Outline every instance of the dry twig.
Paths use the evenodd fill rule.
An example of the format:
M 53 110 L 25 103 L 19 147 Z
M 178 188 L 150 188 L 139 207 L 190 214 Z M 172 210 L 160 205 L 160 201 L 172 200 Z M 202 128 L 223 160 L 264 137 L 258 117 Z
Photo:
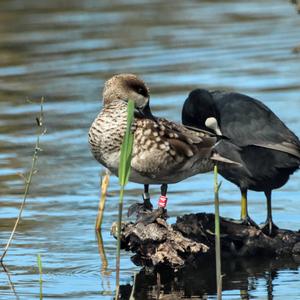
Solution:
M 46 130 L 43 127 L 43 121 L 44 115 L 43 108 L 44 98 L 41 98 L 40 107 L 40 111 L 39 115 L 36 119 L 37 125 L 37 137 L 33 155 L 32 160 L 30 171 L 27 177 L 24 176 L 25 180 L 25 189 L 24 193 L 23 200 L 20 207 L 19 214 L 16 221 L 10 236 L 2 254 L 0 258 L 0 263 L 2 264 L 5 256 L 8 250 L 13 238 L 18 225 L 21 219 L 22 213 L 24 209 L 26 200 L 28 196 L 31 183 L 33 175 L 36 173 L 36 165 L 38 157 L 39 152 L 41 151 L 40 144 L 40 140 L 41 136 L 45 134 Z

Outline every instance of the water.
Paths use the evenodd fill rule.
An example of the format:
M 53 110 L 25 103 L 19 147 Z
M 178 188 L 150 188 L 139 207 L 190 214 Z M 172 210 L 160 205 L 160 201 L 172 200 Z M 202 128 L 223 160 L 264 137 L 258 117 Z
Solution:
M 0 194 L 0 245 L 4 246 L 16 217 L 23 192 L 23 180 L 18 174 L 28 172 L 35 141 L 35 117 L 38 113 L 40 97 L 45 96 L 45 122 L 48 132 L 42 139 L 42 151 L 38 164 L 39 172 L 34 178 L 23 218 L 6 259 L 11 282 L 4 271 L 0 273 L 0 299 L 39 299 L 37 254 L 41 252 L 43 267 L 43 296 L 49 299 L 111 299 L 114 292 L 115 240 L 109 235 L 110 226 L 117 218 L 118 183 L 116 178 L 111 178 L 102 234 L 108 265 L 104 271 L 94 229 L 98 203 L 100 167 L 90 154 L 87 143 L 87 132 L 90 124 L 100 109 L 101 90 L 105 80 L 115 73 L 132 72 L 141 76 L 150 85 L 152 110 L 158 115 L 179 121 L 182 104 L 191 88 L 200 87 L 235 90 L 261 99 L 299 135 L 300 85 L 299 80 L 300 56 L 291 52 L 300 42 L 300 19 L 292 5 L 287 1 L 178 1 L 115 1 L 1 0 L 0 5 Z M 300 299 L 299 259 L 292 258 L 285 260 L 224 262 L 224 299 Z M 213 212 L 212 173 L 191 178 L 169 188 L 169 212 L 172 223 L 177 215 L 198 211 Z M 215 297 L 213 266 L 203 266 L 202 272 L 176 275 L 176 279 L 162 277 L 163 286 L 160 292 L 166 294 L 176 291 L 178 297 L 200 296 L 210 299 Z M 300 229 L 299 183 L 300 173 L 296 173 L 284 187 L 274 193 L 273 210 L 275 222 L 282 228 Z M 152 298 L 157 291 L 156 280 L 139 272 L 140 268 L 133 265 L 129 253 L 122 252 L 121 271 L 122 294 L 130 293 L 134 273 L 136 277 L 136 299 Z M 221 212 L 222 216 L 239 217 L 239 194 L 235 186 L 224 181 L 221 192 Z M 249 192 L 250 214 L 256 222 L 263 222 L 266 216 L 265 200 L 261 193 Z M 129 184 L 126 190 L 125 209 L 140 197 L 141 185 Z M 151 187 L 153 201 L 160 195 L 158 187 Z M 36 101 L 30 105 L 25 99 Z

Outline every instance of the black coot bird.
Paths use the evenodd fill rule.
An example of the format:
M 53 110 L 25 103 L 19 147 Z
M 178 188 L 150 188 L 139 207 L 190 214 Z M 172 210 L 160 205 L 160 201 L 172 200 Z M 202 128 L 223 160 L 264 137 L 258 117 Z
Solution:
M 279 188 L 287 182 L 290 176 L 300 167 L 300 141 L 271 110 L 259 101 L 242 94 L 216 91 L 212 92 L 202 89 L 196 89 L 191 92 L 185 102 L 182 111 L 182 121 L 184 125 L 195 127 L 213 132 L 222 137 L 216 148 L 220 156 L 226 153 L 226 157 L 240 163 L 242 165 L 219 165 L 219 171 L 221 175 L 238 186 L 241 192 L 241 218 L 243 223 L 255 225 L 248 215 L 247 206 L 247 190 L 261 191 L 265 193 L 267 201 L 267 219 L 262 228 L 265 233 L 273 236 L 278 228 L 272 222 L 271 199 L 271 193 L 273 189 Z

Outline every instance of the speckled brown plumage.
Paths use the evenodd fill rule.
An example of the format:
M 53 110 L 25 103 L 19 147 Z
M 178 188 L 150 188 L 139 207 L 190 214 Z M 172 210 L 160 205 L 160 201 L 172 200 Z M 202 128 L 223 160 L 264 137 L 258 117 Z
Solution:
M 130 180 L 137 183 L 150 184 L 175 183 L 198 173 L 210 171 L 213 167 L 212 154 L 212 150 L 218 139 L 213 134 L 208 133 L 192 131 L 179 124 L 160 118 L 151 118 L 136 116 L 134 119 L 133 129 L 134 133 L 134 141 L 131 165 L 131 173 Z M 104 93 L 104 106 L 100 113 L 94 121 L 89 132 L 89 140 L 94 157 L 103 165 L 117 175 L 119 162 L 120 150 L 126 127 L 127 111 L 127 101 L 129 98 L 134 100 L 136 108 L 147 106 L 149 100 L 148 89 L 144 83 L 134 75 L 130 74 L 122 74 L 113 77 L 105 84 Z
M 163 183 L 174 183 L 201 172 L 206 172 L 212 169 L 211 150 L 216 141 L 216 137 L 206 136 L 202 133 L 192 132 L 179 125 L 170 122 L 164 119 L 157 119 L 157 123 L 148 119 L 142 119 L 136 118 L 134 122 L 134 143 L 132 157 L 132 171 L 130 180 L 144 184 Z M 126 126 L 127 108 L 126 104 L 122 101 L 116 100 L 103 110 L 95 120 L 90 130 L 90 142 L 92 151 L 96 159 L 115 174 L 117 174 L 121 144 L 123 139 Z

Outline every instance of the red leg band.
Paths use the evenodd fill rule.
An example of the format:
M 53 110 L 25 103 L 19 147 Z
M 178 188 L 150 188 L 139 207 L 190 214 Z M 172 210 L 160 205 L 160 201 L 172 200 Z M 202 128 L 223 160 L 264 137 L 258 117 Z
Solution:
M 165 196 L 161 195 L 158 202 L 158 206 L 164 208 L 165 208 L 167 204 L 167 199 L 169 199 Z

